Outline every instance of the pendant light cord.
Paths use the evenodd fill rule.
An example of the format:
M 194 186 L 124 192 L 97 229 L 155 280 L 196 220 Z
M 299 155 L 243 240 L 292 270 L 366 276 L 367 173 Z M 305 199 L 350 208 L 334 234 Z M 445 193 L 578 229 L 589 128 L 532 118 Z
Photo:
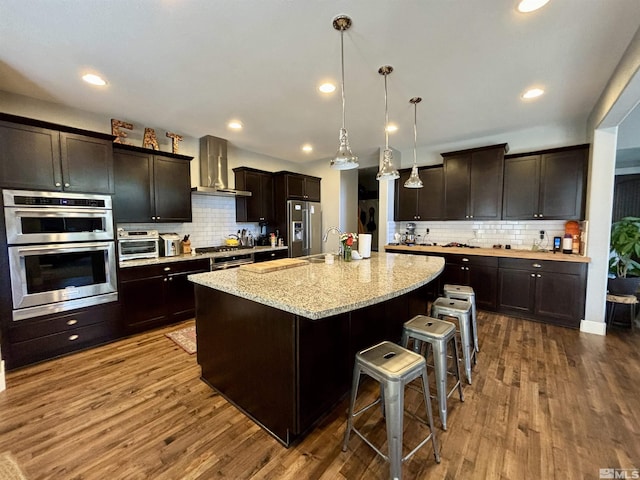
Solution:
M 345 85 L 344 78 L 344 45 L 343 38 L 344 30 L 340 29 L 341 39 L 341 79 L 342 101 L 342 129 L 345 129 L 345 92 L 344 83 Z
M 387 92 L 387 75 L 389 74 L 384 74 L 385 94 L 385 148 L 387 151 L 389 147 L 388 144 L 388 113 Z
M 418 102 L 414 103 L 414 164 L 415 167 L 417 164 L 417 151 L 416 153 L 417 147 L 417 103 Z

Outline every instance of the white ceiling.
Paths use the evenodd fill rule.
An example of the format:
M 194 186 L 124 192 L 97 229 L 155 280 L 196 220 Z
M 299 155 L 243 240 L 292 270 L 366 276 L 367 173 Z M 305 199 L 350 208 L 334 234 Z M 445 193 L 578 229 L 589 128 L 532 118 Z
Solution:
M 394 71 L 389 77 L 389 118 L 401 128 L 389 138 L 391 145 L 402 150 L 413 146 L 413 106 L 408 102 L 412 96 L 424 97 L 418 108 L 418 140 L 420 145 L 436 145 L 556 122 L 584 122 L 640 23 L 640 0 L 553 0 L 543 9 L 528 16 L 515 11 L 516 0 L 285 0 L 0 0 L 0 89 L 103 114 L 106 122 L 112 117 L 196 137 L 210 134 L 226 138 L 238 147 L 284 159 L 303 162 L 332 156 L 337 148 L 340 123 L 340 90 L 329 96 L 319 94 L 316 87 L 324 80 L 340 80 L 340 35 L 331 25 L 337 14 L 349 14 L 354 24 L 345 34 L 345 50 L 347 127 L 355 154 L 371 156 L 384 141 L 384 79 L 377 72 L 380 65 L 393 65 Z M 99 71 L 108 79 L 109 86 L 99 90 L 78 80 L 85 68 Z M 522 102 L 518 96 L 531 85 L 541 85 L 548 93 L 537 101 Z M 246 126 L 241 133 L 228 131 L 226 122 L 238 118 Z M 300 148 L 307 141 L 315 147 L 313 154 L 304 154 Z

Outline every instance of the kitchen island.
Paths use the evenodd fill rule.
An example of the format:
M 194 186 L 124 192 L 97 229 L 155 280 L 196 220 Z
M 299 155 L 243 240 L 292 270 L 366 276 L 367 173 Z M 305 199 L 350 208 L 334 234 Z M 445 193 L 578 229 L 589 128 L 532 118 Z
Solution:
M 415 315 L 426 313 L 425 286 L 442 272 L 445 261 L 437 257 L 374 253 L 370 259 L 347 262 L 337 260 L 332 264 L 309 262 L 297 267 L 266 273 L 255 273 L 239 268 L 192 275 L 188 279 L 195 283 L 196 303 L 197 356 L 202 371 L 202 379 L 286 446 L 302 436 L 349 391 L 355 353 L 382 340 L 400 341 L 403 323 Z

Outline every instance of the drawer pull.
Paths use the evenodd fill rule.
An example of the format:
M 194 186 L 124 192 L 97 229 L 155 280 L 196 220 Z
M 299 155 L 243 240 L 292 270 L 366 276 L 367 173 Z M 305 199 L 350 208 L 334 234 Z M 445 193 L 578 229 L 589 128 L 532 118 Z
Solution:
M 469 262 L 469 259 L 467 258 L 462 258 L 462 261 L 465 262 Z
M 542 268 L 542 265 L 540 264 L 534 263 L 532 266 L 532 267 L 537 268 Z
M 164 267 L 163 271 L 164 271 L 166 272 L 171 270 L 171 267 Z
M 74 335 L 70 335 L 68 339 L 70 340 L 68 341 L 74 341 L 78 339 L 79 337 L 79 335 L 75 334 Z
M 70 326 L 77 324 L 77 320 L 75 319 L 71 319 L 67 321 L 66 324 Z

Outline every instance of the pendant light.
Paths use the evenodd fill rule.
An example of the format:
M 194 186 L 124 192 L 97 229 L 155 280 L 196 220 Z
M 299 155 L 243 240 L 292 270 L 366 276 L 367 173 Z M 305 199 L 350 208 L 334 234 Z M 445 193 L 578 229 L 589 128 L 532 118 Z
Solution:
M 341 67 L 342 113 L 342 127 L 339 134 L 339 147 L 335 157 L 331 160 L 330 164 L 331 168 L 339 170 L 345 170 L 358 168 L 358 158 L 352 152 L 349 145 L 348 133 L 345 127 L 345 102 L 344 79 L 344 54 L 343 39 L 344 31 L 350 28 L 352 22 L 349 16 L 343 15 L 333 18 L 333 28 L 340 31 L 341 41 Z
M 417 165 L 417 104 L 422 101 L 421 97 L 415 97 L 409 100 L 414 106 L 414 158 L 413 165 L 410 176 L 404 183 L 404 187 L 409 188 L 423 188 L 423 183 L 419 176 Z
M 383 154 L 383 159 L 381 168 L 375 178 L 380 181 L 385 180 L 394 180 L 399 178 L 399 173 L 392 165 L 393 157 L 392 152 L 388 144 L 388 112 L 387 89 L 387 76 L 393 71 L 393 67 L 389 66 L 383 66 L 379 68 L 378 73 L 384 76 L 385 96 L 385 148 Z

